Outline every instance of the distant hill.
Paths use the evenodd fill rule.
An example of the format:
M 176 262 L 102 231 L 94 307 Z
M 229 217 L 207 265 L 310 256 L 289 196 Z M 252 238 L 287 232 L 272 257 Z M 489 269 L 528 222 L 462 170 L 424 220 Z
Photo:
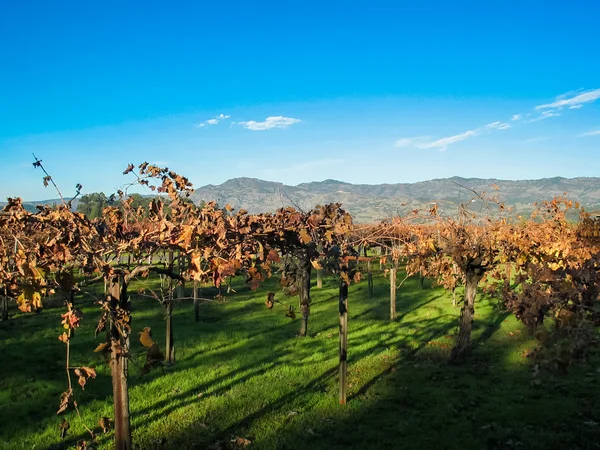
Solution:
M 315 205 L 333 202 L 341 202 L 346 210 L 351 213 L 357 222 L 367 222 L 380 220 L 424 205 L 430 202 L 437 202 L 440 209 L 446 214 L 456 211 L 458 203 L 463 203 L 471 199 L 472 193 L 458 185 L 499 196 L 501 201 L 521 212 L 532 211 L 534 202 L 549 199 L 566 192 L 569 197 L 580 202 L 587 210 L 600 209 L 600 178 L 565 178 L 559 177 L 534 180 L 521 180 L 517 181 L 490 179 L 451 177 L 446 179 L 437 179 L 415 183 L 381 184 L 376 185 L 354 184 L 330 179 L 318 182 L 304 183 L 294 186 L 252 178 L 233 178 L 219 185 L 208 185 L 198 188 L 192 195 L 193 202 L 216 200 L 221 206 L 228 203 L 236 208 L 244 208 L 251 212 L 268 212 L 284 206 L 296 205 L 304 209 L 309 209 Z M 496 192 L 492 187 L 493 183 L 500 189 Z
M 49 205 L 53 206 L 61 203 L 61 199 L 46 199 L 48 200 L 32 201 L 23 201 L 23 205 L 26 210 L 32 212 L 37 211 L 36 206 L 39 205 Z M 79 198 L 72 201 L 72 210 L 76 211 L 79 202 Z M 8 203 L 4 201 L 0 201 L 0 208 L 4 207 Z M 71 198 L 65 198 L 65 201 L 69 201 Z
M 243 177 L 231 179 L 219 185 L 207 185 L 199 188 L 191 195 L 194 202 L 215 200 L 222 205 L 229 204 L 237 209 L 243 208 L 252 213 L 273 211 L 284 206 L 296 206 L 307 210 L 318 204 L 341 202 L 346 210 L 352 214 L 356 222 L 369 222 L 376 221 L 423 206 L 435 201 L 442 213 L 453 214 L 457 209 L 457 205 L 471 199 L 473 194 L 459 185 L 498 196 L 505 203 L 520 212 L 525 213 L 533 209 L 533 203 L 566 193 L 572 199 L 579 202 L 589 211 L 600 210 L 600 178 L 565 178 L 559 177 L 534 180 L 505 180 L 455 177 L 414 183 L 380 184 L 374 185 L 348 183 L 331 179 L 292 186 L 281 183 Z M 61 200 L 51 199 L 40 201 L 23 202 L 34 211 L 37 204 L 56 204 Z M 76 210 L 78 198 L 72 204 Z M 496 192 L 491 185 L 495 185 L 500 189 Z M 7 204 L 0 201 L 0 206 Z

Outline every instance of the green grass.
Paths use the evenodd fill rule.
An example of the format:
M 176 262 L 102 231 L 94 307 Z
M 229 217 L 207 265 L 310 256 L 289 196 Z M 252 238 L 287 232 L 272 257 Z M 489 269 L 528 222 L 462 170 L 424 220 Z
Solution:
M 195 323 L 191 303 L 177 304 L 174 315 L 177 364 L 142 376 L 143 350 L 136 333 L 146 326 L 152 327 L 154 336 L 164 350 L 164 324 L 162 308 L 153 300 L 133 297 L 133 355 L 129 381 L 134 447 L 140 449 L 222 448 L 237 436 L 252 440 L 252 448 L 275 449 L 388 448 L 455 449 L 591 449 L 600 447 L 600 388 L 600 361 L 594 360 L 571 369 L 565 377 L 543 372 L 534 381 L 531 361 L 522 354 L 535 345 L 525 329 L 498 307 L 495 299 L 478 298 L 472 349 L 466 364 L 454 367 L 446 362 L 453 342 L 459 309 L 451 306 L 451 297 L 441 288 L 418 290 L 418 280 L 410 280 L 398 291 L 398 321 L 389 323 L 388 282 L 376 275 L 374 299 L 368 298 L 365 282 L 351 286 L 349 302 L 349 399 L 347 407 L 338 406 L 337 364 L 338 352 L 337 282 L 326 278 L 323 290 L 314 289 L 308 339 L 296 337 L 300 321 L 286 318 L 281 304 L 269 312 L 264 305 L 266 289 L 277 290 L 274 280 L 252 293 L 238 279 L 234 285 L 237 291 L 224 302 L 203 303 L 200 323 Z M 0 326 L 0 449 L 66 449 L 87 434 L 73 410 L 66 414 L 71 426 L 66 441 L 60 441 L 56 412 L 61 391 L 65 390 L 64 345 L 59 341 L 61 308 L 53 308 L 36 315 L 19 314 Z M 94 365 L 99 378 L 89 381 L 84 392 L 76 384 L 75 391 L 84 422 L 96 427 L 100 416 L 112 416 L 111 384 L 108 365 L 92 351 L 102 338 L 92 338 L 99 311 L 89 298 L 79 300 L 86 317 L 73 342 L 73 365 Z M 97 437 L 98 448 L 111 448 L 111 433 Z M 296 306 L 298 299 L 286 297 L 278 291 L 277 299 Z

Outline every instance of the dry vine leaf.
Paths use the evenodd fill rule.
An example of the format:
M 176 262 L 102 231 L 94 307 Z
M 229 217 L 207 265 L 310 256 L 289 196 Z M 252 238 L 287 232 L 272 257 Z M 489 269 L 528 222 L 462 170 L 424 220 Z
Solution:
M 101 428 L 103 433 L 106 433 L 112 428 L 113 424 L 113 420 L 107 417 L 101 417 L 98 422 Z
M 231 440 L 231 441 L 235 449 L 241 449 L 251 445 L 252 441 L 248 439 L 241 437 L 238 436 Z
M 35 290 L 31 287 L 26 287 L 21 294 L 17 297 L 17 301 L 18 307 L 22 312 L 30 312 L 35 311 L 42 308 L 41 296 L 40 292 Z
M 93 379 L 96 378 L 96 372 L 94 368 L 82 366 L 75 369 L 74 370 L 75 375 L 78 376 L 78 382 L 84 391 L 85 385 L 88 379 L 91 378 Z
M 145 327 L 142 332 L 139 333 L 140 337 L 140 341 L 144 347 L 149 348 L 154 344 L 154 341 L 152 335 L 151 328 L 149 327 Z
M 94 350 L 94 352 L 98 353 L 108 351 L 110 346 L 111 345 L 107 342 L 103 342 L 105 343 L 100 343 Z
M 59 425 L 60 433 L 60 437 L 61 439 L 65 439 L 67 432 L 70 427 L 70 425 L 66 418 L 63 418 Z
M 65 411 L 66 411 L 69 405 L 69 403 L 72 397 L 73 392 L 71 388 L 69 391 L 66 391 L 61 394 L 60 403 L 60 404 L 59 408 L 56 414 L 60 414 Z
M 302 243 L 305 244 L 309 244 L 312 240 L 311 236 L 309 234 L 305 229 L 301 229 L 298 233 Z
M 273 292 L 268 292 L 267 295 L 267 299 L 265 303 L 268 309 L 272 309 L 274 305 L 274 299 L 275 293 Z
M 296 317 L 293 306 L 290 305 L 288 310 L 285 315 L 293 320 L 293 319 L 297 318 Z

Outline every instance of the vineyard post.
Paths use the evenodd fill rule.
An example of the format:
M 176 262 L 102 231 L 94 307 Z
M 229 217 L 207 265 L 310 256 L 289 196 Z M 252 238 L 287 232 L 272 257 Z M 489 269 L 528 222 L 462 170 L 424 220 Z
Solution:
M 113 320 L 111 326 L 111 368 L 114 408 L 115 450 L 132 450 L 128 389 L 127 381 L 128 375 L 129 331 L 129 319 L 119 327 L 117 320 Z M 129 312 L 127 293 L 127 286 L 122 275 L 111 277 L 109 281 L 109 289 L 111 316 L 117 316 L 124 312 L 127 316 Z
M 4 295 L 2 296 L 1 297 L 1 320 L 4 321 L 8 320 L 8 297 Z
M 346 405 L 347 390 L 346 392 L 347 380 L 347 361 L 348 339 L 348 283 L 340 276 L 339 295 L 339 378 L 339 405 Z
M 181 279 L 177 287 L 177 298 L 185 298 L 185 281 Z M 184 256 L 183 257 L 182 252 L 179 252 L 178 265 L 179 270 L 178 271 L 179 274 L 183 273 L 185 269 L 186 265 L 186 260 Z
M 304 251 L 301 257 L 299 257 L 299 265 L 298 269 L 300 273 L 299 281 L 300 283 L 300 289 L 299 293 L 300 299 L 300 308 L 302 317 L 301 320 L 301 328 L 299 334 L 300 336 L 305 337 L 308 332 L 308 323 L 310 312 L 310 280 L 312 264 L 308 255 L 308 252 Z
M 374 286 L 372 273 L 371 266 L 371 262 L 370 259 L 367 263 L 367 275 L 368 289 L 369 297 L 372 298 L 374 293 Z
M 196 322 L 199 322 L 200 318 L 200 303 L 198 295 L 198 281 L 194 280 L 193 284 L 193 288 L 194 310 L 194 317 Z
M 390 321 L 394 321 L 397 317 L 396 308 L 396 295 L 397 291 L 396 287 L 397 275 L 397 270 L 395 266 L 390 269 Z
M 175 364 L 175 345 L 174 340 L 172 319 L 173 303 L 173 278 L 169 277 L 167 289 L 167 296 L 165 308 L 166 316 L 166 339 L 165 350 L 166 362 L 170 364 Z M 167 259 L 169 270 L 172 270 L 173 261 L 174 259 L 173 254 L 173 250 L 169 250 Z

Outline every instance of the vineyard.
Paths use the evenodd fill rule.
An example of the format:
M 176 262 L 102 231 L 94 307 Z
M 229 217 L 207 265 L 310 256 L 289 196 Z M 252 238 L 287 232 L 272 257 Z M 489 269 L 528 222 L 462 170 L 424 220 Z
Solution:
M 2 438 L 9 448 L 214 448 L 299 448 L 371 448 L 432 447 L 444 441 L 448 448 L 551 448 L 596 448 L 600 432 L 600 419 L 594 408 L 599 377 L 597 352 L 599 316 L 600 224 L 575 203 L 563 197 L 540 203 L 531 216 L 517 216 L 493 195 L 464 188 L 484 212 L 472 213 L 467 200 L 451 218 L 439 214 L 435 203 L 377 224 L 355 225 L 340 203 L 318 206 L 309 211 L 288 207 L 273 213 L 253 214 L 211 202 L 199 207 L 188 200 L 193 187 L 185 177 L 146 163 L 125 169 L 130 184 L 160 194 L 147 205 L 134 205 L 126 190 L 94 220 L 71 210 L 69 202 L 28 213 L 19 198 L 10 198 L 0 217 L 0 286 L 2 293 L 0 340 L 5 360 L 2 366 Z M 33 165 L 44 172 L 43 183 L 56 186 L 38 159 Z

